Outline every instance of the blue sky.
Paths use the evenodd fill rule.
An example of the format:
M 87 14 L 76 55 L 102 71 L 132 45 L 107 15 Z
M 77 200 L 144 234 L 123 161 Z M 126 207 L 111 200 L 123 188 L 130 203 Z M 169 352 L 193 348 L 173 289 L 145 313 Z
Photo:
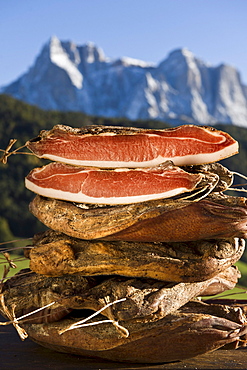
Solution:
M 235 67 L 240 71 L 243 83 L 247 84 L 247 0 L 6 0 L 0 0 L 0 86 L 11 82 L 29 69 L 43 46 L 51 36 L 55 35 L 62 40 L 71 40 L 81 46 L 90 40 L 102 48 L 106 56 L 114 59 L 122 56 L 126 56 L 147 61 L 157 63 L 166 58 L 170 51 L 182 47 L 186 47 L 202 60 L 214 66 L 224 62 Z

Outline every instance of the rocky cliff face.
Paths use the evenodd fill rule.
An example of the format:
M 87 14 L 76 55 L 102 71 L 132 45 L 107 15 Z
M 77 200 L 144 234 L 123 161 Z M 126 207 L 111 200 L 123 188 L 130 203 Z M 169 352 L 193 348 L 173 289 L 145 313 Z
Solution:
M 247 87 L 242 84 L 238 71 L 232 67 L 224 65 L 213 67 L 196 58 L 188 49 L 179 49 L 172 52 L 158 65 L 152 65 L 146 62 L 124 57 L 118 60 L 111 60 L 104 56 L 103 51 L 91 43 L 79 47 L 71 42 L 63 42 L 53 36 L 43 48 L 30 70 L 13 83 L 3 88 L 2 91 L 26 102 L 37 105 L 44 109 L 53 109 L 65 111 L 81 111 L 91 115 L 96 115 L 112 117 L 126 117 L 130 119 L 157 119 L 167 121 L 175 124 L 185 122 L 204 124 L 212 124 L 219 122 L 247 126 Z

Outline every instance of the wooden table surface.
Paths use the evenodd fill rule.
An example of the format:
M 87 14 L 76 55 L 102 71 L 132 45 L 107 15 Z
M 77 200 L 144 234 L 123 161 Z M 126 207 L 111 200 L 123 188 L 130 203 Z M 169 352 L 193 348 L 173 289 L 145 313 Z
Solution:
M 69 369 L 96 369 L 100 370 L 113 369 L 186 369 L 247 369 L 247 347 L 236 350 L 219 350 L 187 360 L 180 362 L 155 365 L 146 364 L 128 364 L 109 362 L 102 360 L 84 358 L 78 356 L 55 352 L 38 345 L 29 339 L 22 341 L 15 330 L 12 326 L 0 326 L 0 370 L 11 369 L 19 370 L 34 369 L 32 370 L 41 369 Z

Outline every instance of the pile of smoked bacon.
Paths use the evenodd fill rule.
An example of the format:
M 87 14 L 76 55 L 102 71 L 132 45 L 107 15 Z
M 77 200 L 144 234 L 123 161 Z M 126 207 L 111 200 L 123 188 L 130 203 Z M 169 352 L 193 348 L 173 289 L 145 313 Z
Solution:
M 35 342 L 58 351 L 110 360 L 143 363 L 157 363 L 181 360 L 221 348 L 237 348 L 246 344 L 247 334 L 247 306 L 242 302 L 230 300 L 226 301 L 204 300 L 200 297 L 212 296 L 235 287 L 241 274 L 233 264 L 243 256 L 247 231 L 247 198 L 226 195 L 225 191 L 231 187 L 234 174 L 217 162 L 238 152 L 238 143 L 229 135 L 214 128 L 190 125 L 161 130 L 98 126 L 75 128 L 58 125 L 49 131 L 42 131 L 38 137 L 27 142 L 27 148 L 38 157 L 50 160 L 47 165 L 32 170 L 26 177 L 26 187 L 37 194 L 30 204 L 30 210 L 48 229 L 44 232 L 34 236 L 31 248 L 24 250 L 30 261 L 30 268 L 25 275 L 19 273 L 5 282 L 2 291 L 1 310 L 3 315 L 14 318 L 14 324 L 24 337 L 28 335 Z

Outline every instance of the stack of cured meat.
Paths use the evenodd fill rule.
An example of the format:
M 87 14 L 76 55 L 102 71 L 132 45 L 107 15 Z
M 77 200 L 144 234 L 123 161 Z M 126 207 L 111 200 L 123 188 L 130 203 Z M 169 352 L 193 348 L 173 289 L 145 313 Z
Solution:
M 13 319 L 18 330 L 40 344 L 60 351 L 118 361 L 154 363 L 181 360 L 220 348 L 236 348 L 246 343 L 247 329 L 246 306 L 238 302 L 221 304 L 210 301 L 203 301 L 197 297 L 214 295 L 234 287 L 240 275 L 234 264 L 244 253 L 244 239 L 247 234 L 247 199 L 223 194 L 233 183 L 233 173 L 217 162 L 238 152 L 238 143 L 227 134 L 209 127 L 187 125 L 170 129 L 156 130 L 116 127 L 92 126 L 79 129 L 58 125 L 50 131 L 42 131 L 38 137 L 27 142 L 27 146 L 37 157 L 51 160 L 45 167 L 33 169 L 26 178 L 26 187 L 37 194 L 30 205 L 30 210 L 49 230 L 34 236 L 32 247 L 25 252 L 30 260 L 30 271 L 25 275 L 18 274 L 3 284 L 1 309 L 3 314 Z

